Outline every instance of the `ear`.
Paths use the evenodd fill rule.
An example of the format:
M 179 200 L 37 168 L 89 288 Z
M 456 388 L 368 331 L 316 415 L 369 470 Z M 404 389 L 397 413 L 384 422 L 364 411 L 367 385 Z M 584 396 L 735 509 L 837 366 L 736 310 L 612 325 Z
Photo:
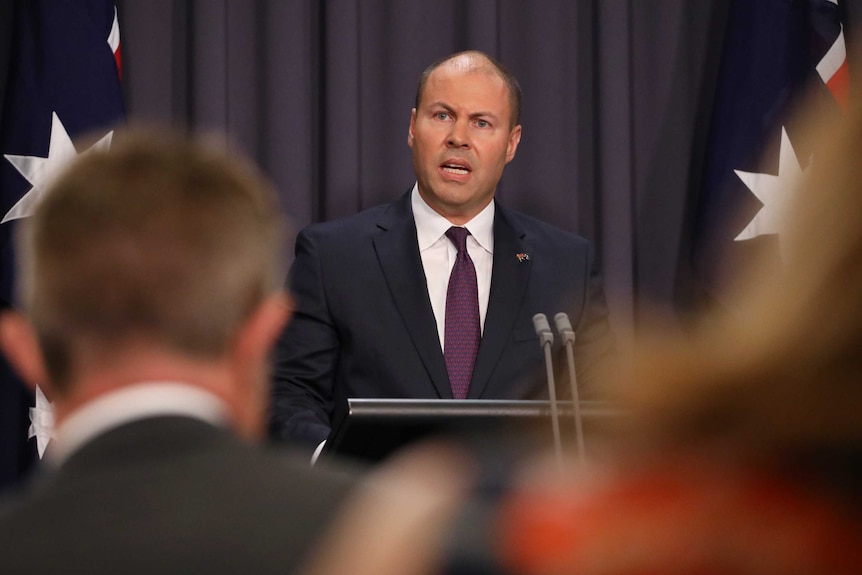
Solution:
M 233 415 L 233 425 L 236 432 L 246 440 L 259 441 L 264 435 L 266 416 L 269 398 L 269 353 L 273 345 L 292 313 L 292 301 L 287 293 L 279 293 L 266 298 L 243 324 L 236 337 L 230 356 L 233 371 L 230 403 Z
M 0 346 L 9 361 L 29 387 L 35 390 L 36 385 L 41 385 L 44 390 L 48 383 L 42 352 L 33 326 L 23 315 L 16 311 L 9 309 L 0 313 Z
M 409 147 L 413 148 L 415 123 L 417 112 L 416 108 L 413 108 L 411 112 L 411 116 L 409 125 L 407 142 Z
M 521 125 L 519 124 L 512 129 L 509 136 L 506 154 L 506 163 L 510 162 L 514 157 L 521 138 Z
M 286 292 L 280 292 L 267 297 L 250 316 L 243 325 L 237 337 L 234 351 L 236 359 L 243 365 L 265 362 L 273 345 L 292 314 L 293 310 L 292 298 Z

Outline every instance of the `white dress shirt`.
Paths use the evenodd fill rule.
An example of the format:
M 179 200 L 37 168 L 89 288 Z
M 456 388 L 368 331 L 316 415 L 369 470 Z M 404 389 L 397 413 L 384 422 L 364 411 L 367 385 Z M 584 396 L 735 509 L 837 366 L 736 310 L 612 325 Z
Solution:
M 428 293 L 435 318 L 441 350 L 445 350 L 445 312 L 449 277 L 457 256 L 457 249 L 444 233 L 453 225 L 447 219 L 432 209 L 421 197 L 415 183 L 411 195 L 411 205 L 417 232 L 418 245 L 427 285 Z M 492 200 L 488 206 L 463 226 L 471 233 L 467 240 L 467 249 L 476 269 L 480 320 L 480 325 L 483 333 L 489 297 L 493 260 L 493 224 L 496 204 Z M 317 447 L 311 459 L 312 466 L 316 462 L 326 443 L 325 439 Z
M 413 188 L 411 200 L 421 258 L 426 278 L 428 293 L 437 325 L 441 348 L 445 350 L 444 340 L 446 300 L 449 278 L 457 256 L 457 249 L 444 233 L 453 225 L 447 219 L 433 210 L 420 196 L 417 183 Z M 467 241 L 467 249 L 476 269 L 480 320 L 480 324 L 483 331 L 489 298 L 493 260 L 493 224 L 496 204 L 492 200 L 488 206 L 463 226 L 470 232 Z

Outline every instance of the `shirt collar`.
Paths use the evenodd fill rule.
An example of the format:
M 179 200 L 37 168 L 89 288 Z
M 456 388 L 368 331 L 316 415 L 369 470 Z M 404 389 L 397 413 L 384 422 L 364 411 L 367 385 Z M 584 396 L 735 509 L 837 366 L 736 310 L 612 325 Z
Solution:
M 143 382 L 104 395 L 77 409 L 56 428 L 55 435 L 46 453 L 53 464 L 58 465 L 89 441 L 102 433 L 129 422 L 150 417 L 167 416 L 182 416 L 195 418 L 216 425 L 225 425 L 227 418 L 227 407 L 222 400 L 210 393 L 191 385 L 173 382 Z
M 411 194 L 411 203 L 416 227 L 419 250 L 423 251 L 439 240 L 452 225 L 447 219 L 432 209 L 418 193 L 418 184 L 414 184 Z M 483 210 L 463 226 L 467 229 L 480 246 L 488 252 L 493 254 L 493 224 L 495 212 L 495 201 L 491 201 Z

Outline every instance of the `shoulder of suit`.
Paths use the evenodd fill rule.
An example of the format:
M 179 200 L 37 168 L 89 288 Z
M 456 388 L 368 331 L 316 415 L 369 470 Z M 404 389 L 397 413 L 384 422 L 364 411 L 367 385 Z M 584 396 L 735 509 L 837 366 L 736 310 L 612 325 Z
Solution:
M 515 210 L 502 207 L 498 201 L 497 208 L 498 214 L 502 217 L 508 219 L 510 223 L 514 228 L 519 229 L 525 233 L 528 239 L 580 244 L 589 245 L 590 241 L 581 235 L 562 229 L 542 220 Z
M 354 214 L 308 225 L 300 231 L 300 234 L 315 238 L 325 238 L 333 236 L 340 238 L 346 235 L 358 235 L 365 234 L 375 229 L 377 223 L 390 208 L 391 203 L 372 207 Z

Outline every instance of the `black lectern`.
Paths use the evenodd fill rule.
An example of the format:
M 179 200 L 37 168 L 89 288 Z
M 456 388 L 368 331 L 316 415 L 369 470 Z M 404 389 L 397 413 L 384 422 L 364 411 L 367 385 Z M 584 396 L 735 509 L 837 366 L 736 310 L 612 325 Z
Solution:
M 515 445 L 552 446 L 551 408 L 549 401 L 529 400 L 450 400 L 370 399 L 350 398 L 341 411 L 336 413 L 333 423 L 333 430 L 323 449 L 322 457 L 335 455 L 373 462 L 381 460 L 408 443 L 434 435 L 472 442 L 501 441 Z M 620 415 L 620 411 L 606 402 L 582 401 L 581 412 L 587 442 Z M 564 445 L 574 445 L 575 437 L 572 402 L 558 402 Z

